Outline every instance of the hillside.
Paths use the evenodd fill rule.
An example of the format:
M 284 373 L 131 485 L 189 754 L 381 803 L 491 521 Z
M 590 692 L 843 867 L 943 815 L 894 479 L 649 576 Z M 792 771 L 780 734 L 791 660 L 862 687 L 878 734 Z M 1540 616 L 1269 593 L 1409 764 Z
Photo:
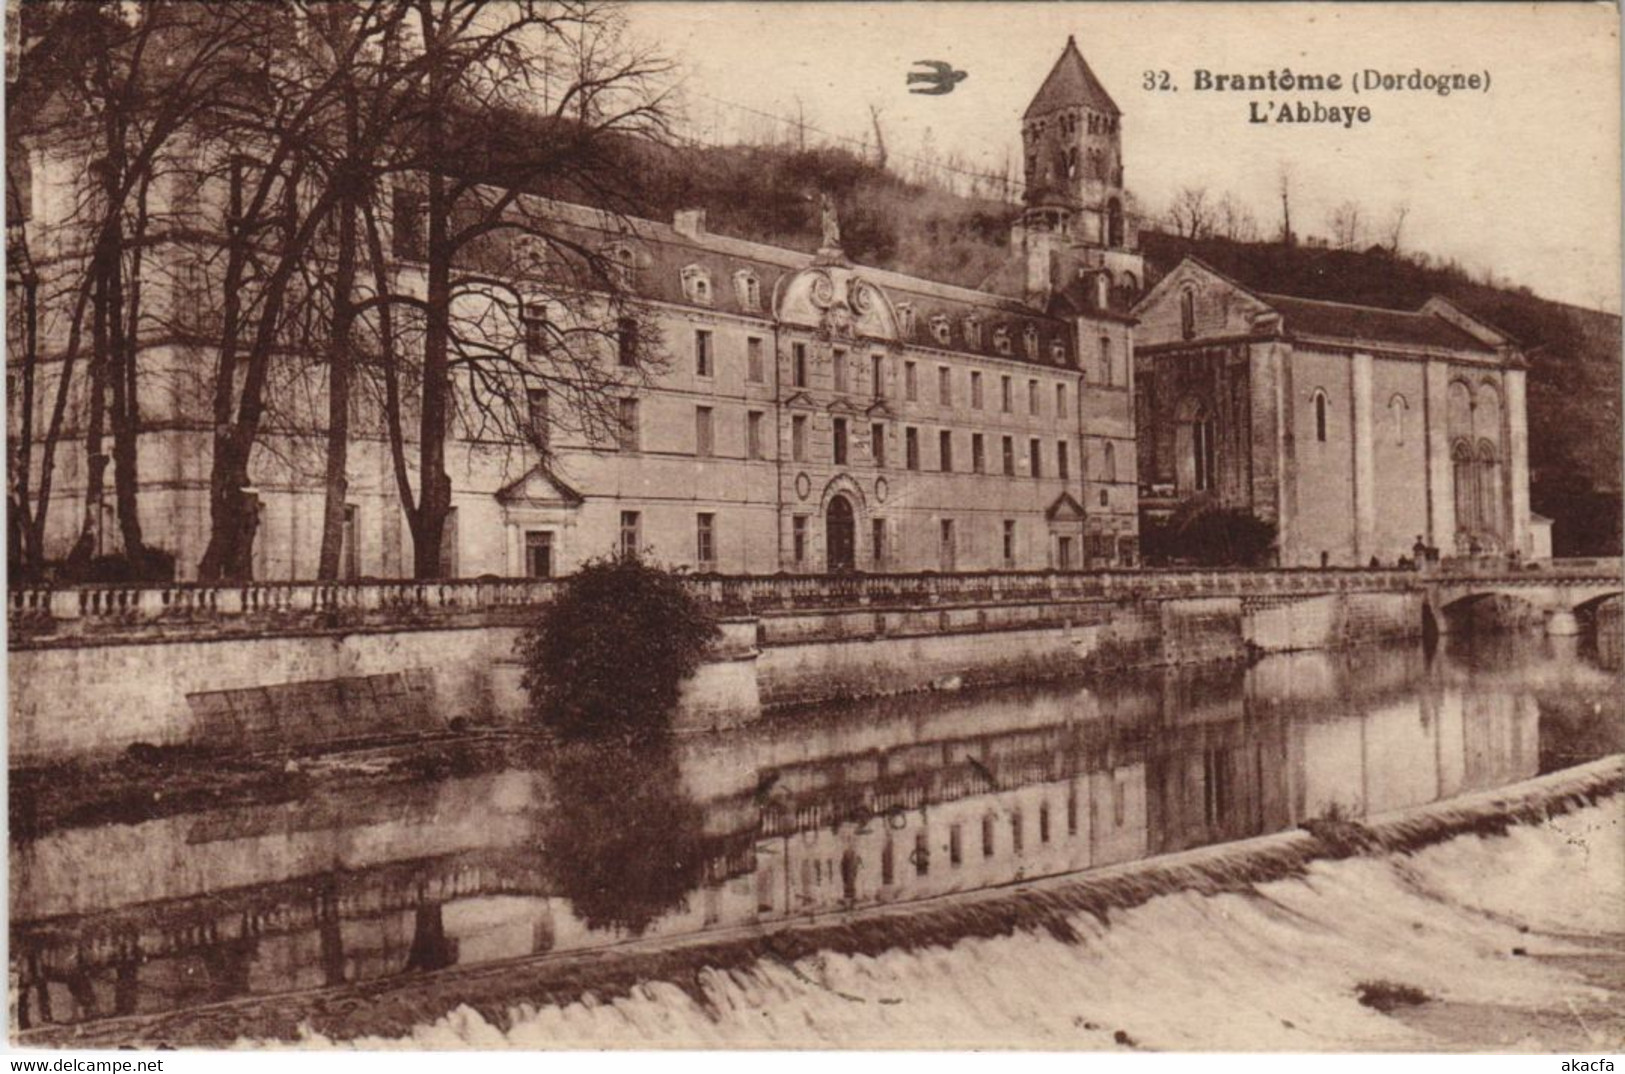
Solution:
M 1528 290 L 1499 288 L 1475 281 L 1457 267 L 1431 264 L 1376 248 L 1362 251 L 1210 239 L 1193 241 L 1154 231 L 1141 231 L 1150 284 L 1190 253 L 1248 285 L 1271 292 L 1414 310 L 1433 294 L 1441 294 L 1514 336 L 1528 353 L 1532 509 L 1556 521 L 1554 541 L 1560 556 L 1620 553 L 1621 482 L 1621 365 L 1619 317 L 1540 298 Z M 814 192 L 828 191 L 839 203 L 845 249 L 857 261 L 948 282 L 975 287 L 1005 260 L 1012 207 L 1000 201 L 972 199 L 905 180 L 843 150 L 817 149 L 800 152 L 772 145 L 672 150 L 673 158 L 637 162 L 639 210 L 666 219 L 678 208 L 705 208 L 712 231 L 811 251 L 818 243 Z

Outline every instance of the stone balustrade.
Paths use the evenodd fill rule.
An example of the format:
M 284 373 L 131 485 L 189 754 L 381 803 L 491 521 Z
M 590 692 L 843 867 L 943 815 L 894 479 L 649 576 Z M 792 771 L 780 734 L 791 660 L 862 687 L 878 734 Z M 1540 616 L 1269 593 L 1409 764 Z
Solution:
M 375 580 L 350 582 L 261 582 L 226 584 L 15 586 L 9 590 L 8 622 L 13 643 L 120 633 L 382 628 L 456 622 L 478 625 L 522 622 L 528 611 L 551 600 L 560 583 L 554 579 Z M 1434 567 L 1422 572 L 1392 569 L 1193 569 L 1078 572 L 1020 572 L 742 576 L 694 576 L 688 584 L 725 614 L 752 615 L 806 609 L 975 605 L 1041 601 L 1111 601 L 1307 595 L 1337 592 L 1396 592 L 1464 577 L 1521 582 L 1575 578 L 1619 578 L 1619 560 L 1587 560 L 1492 570 L 1485 564 Z

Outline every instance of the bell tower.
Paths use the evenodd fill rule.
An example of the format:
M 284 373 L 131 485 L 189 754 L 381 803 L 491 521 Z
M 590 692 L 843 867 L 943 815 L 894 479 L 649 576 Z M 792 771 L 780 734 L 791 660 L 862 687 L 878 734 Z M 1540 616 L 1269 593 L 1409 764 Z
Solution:
M 1079 51 L 1075 38 L 1071 37 L 1023 115 L 1024 208 L 1011 233 L 1011 252 L 1024 264 L 1022 293 L 1029 303 L 1043 308 L 1059 292 L 1072 292 L 1074 308 L 1125 312 L 1136 302 L 1145 276 L 1133 220 L 1127 212 L 1121 134 L 1121 112 Z
M 1121 112 L 1080 53 L 1074 37 L 1069 37 L 1063 52 L 1024 113 L 1022 128 L 1026 208 L 1023 221 L 1029 230 L 1052 230 L 1076 242 L 1108 248 L 1123 248 L 1128 242 L 1124 203 L 1124 173 L 1120 134 Z

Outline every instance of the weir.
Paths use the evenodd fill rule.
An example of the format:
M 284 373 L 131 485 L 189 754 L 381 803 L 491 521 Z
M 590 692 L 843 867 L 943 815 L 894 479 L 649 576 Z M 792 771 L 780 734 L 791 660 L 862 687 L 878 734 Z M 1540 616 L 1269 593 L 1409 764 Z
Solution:
M 687 685 L 677 723 L 681 730 L 716 729 L 753 721 L 766 709 L 891 693 L 1070 678 L 1126 668 L 1241 660 L 1260 653 L 1331 648 L 1473 626 L 1472 609 L 1507 603 L 1554 634 L 1573 633 L 1582 617 L 1615 623 L 1621 587 L 1618 561 L 1593 560 L 1518 569 L 1179 571 L 1064 572 L 694 578 L 689 584 L 723 614 L 723 640 Z M 13 588 L 11 595 L 11 761 L 18 766 L 111 756 L 137 744 L 247 750 L 293 748 L 425 730 L 425 711 L 446 723 L 504 724 L 520 720 L 526 708 L 514 646 L 528 620 L 554 596 L 557 581 L 515 580 Z

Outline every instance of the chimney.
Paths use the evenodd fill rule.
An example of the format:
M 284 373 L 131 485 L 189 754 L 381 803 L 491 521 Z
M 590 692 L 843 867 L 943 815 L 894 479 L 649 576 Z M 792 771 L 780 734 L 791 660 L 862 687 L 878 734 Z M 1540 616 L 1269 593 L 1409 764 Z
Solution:
M 690 239 L 698 239 L 706 234 L 706 209 L 678 209 L 674 215 L 673 226 L 678 233 Z

